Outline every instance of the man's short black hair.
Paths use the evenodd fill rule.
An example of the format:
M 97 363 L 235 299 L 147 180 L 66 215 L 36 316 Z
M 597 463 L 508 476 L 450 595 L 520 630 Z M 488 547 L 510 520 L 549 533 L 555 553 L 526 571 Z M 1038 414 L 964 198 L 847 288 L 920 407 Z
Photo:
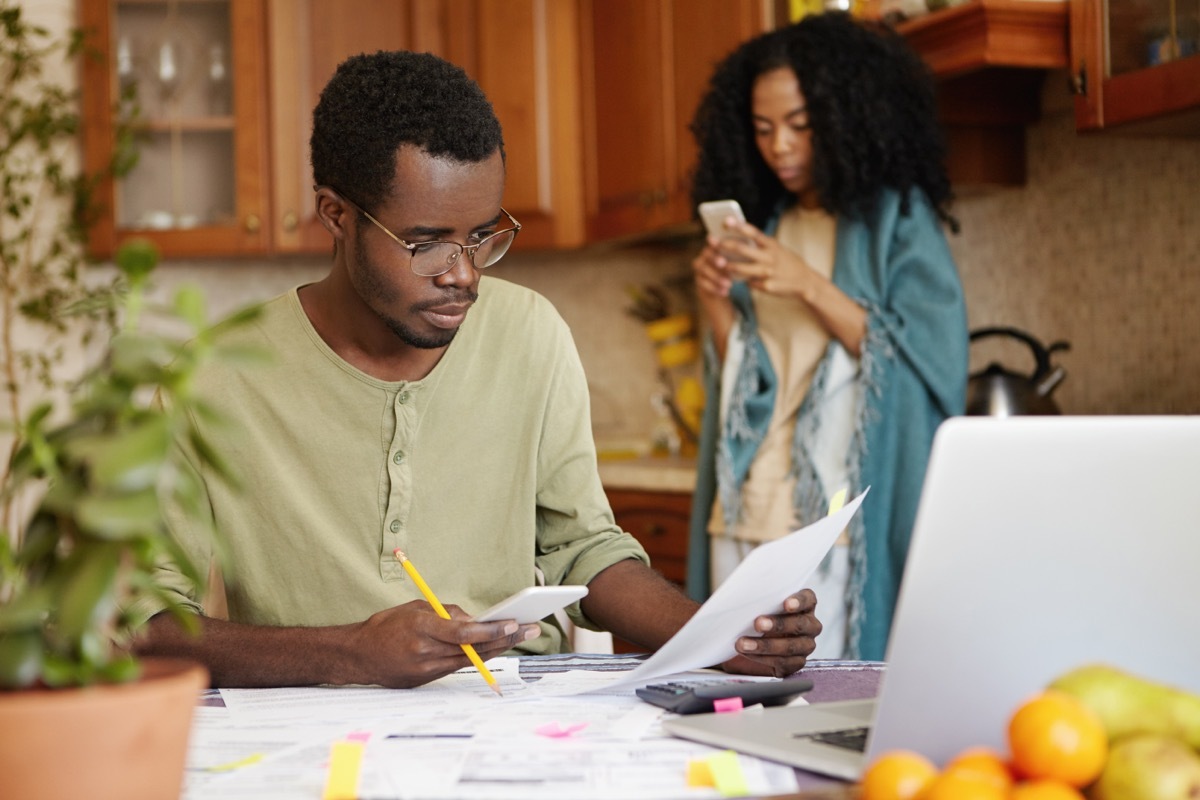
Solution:
M 431 54 L 402 51 L 382 51 L 350 57 L 341 64 L 323 90 L 313 115 L 313 130 L 310 143 L 315 184 L 330 186 L 367 210 L 375 210 L 392 188 L 396 152 L 401 145 L 412 144 L 432 155 L 465 162 L 482 162 L 499 148 L 503 156 L 503 142 L 500 124 L 482 89 L 461 68 Z

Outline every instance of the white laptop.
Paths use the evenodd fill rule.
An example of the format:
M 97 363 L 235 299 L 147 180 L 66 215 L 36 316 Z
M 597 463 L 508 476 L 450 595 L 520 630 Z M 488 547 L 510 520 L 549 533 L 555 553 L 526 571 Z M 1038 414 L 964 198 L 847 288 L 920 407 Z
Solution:
M 671 734 L 757 755 L 828 775 L 855 780 L 873 756 L 893 748 L 911 748 L 941 763 L 968 746 L 985 745 L 1005 751 L 1006 721 L 1018 704 L 1062 672 L 1086 662 L 1103 661 L 1173 685 L 1200 691 L 1200 639 L 1195 620 L 1200 572 L 1200 417 L 966 417 L 949 420 L 938 429 L 922 493 L 887 655 L 887 667 L 878 699 L 679 717 L 663 722 Z M 830 731 L 868 727 L 864 752 L 822 742 Z

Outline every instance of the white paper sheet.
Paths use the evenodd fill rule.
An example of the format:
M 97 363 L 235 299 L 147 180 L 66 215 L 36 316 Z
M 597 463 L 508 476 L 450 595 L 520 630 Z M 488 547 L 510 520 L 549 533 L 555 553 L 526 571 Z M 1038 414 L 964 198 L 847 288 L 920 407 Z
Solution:
M 636 669 L 611 684 L 610 688 L 641 684 L 670 673 L 682 672 L 720 664 L 736 655 L 734 644 L 738 636 L 754 634 L 753 621 L 759 615 L 780 613 L 784 598 L 803 588 L 859 508 L 866 495 L 866 490 L 838 511 L 784 537 L 755 548 L 709 598 L 692 618 L 661 648 Z
M 663 710 L 634 698 L 632 690 L 594 695 L 557 696 L 564 686 L 585 689 L 595 685 L 595 674 L 610 679 L 614 672 L 554 671 L 512 693 L 505 680 L 505 698 L 496 698 L 486 687 L 478 693 L 479 675 L 470 668 L 416 690 L 392 690 L 375 687 L 221 690 L 227 708 L 206 710 L 193 727 L 185 800 L 284 800 L 320 797 L 327 775 L 331 743 L 350 738 L 366 743 L 357 796 L 366 800 L 532 800 L 571 797 L 580 800 L 716 800 L 721 794 L 713 788 L 687 786 L 687 762 L 713 755 L 720 750 L 664 735 L 659 724 Z M 751 795 L 794 793 L 798 785 L 792 768 L 748 756 L 738 758 Z M 493 673 L 515 671 L 516 659 L 489 660 Z M 675 677 L 696 680 L 712 673 L 696 672 Z M 547 735 L 547 726 L 570 734 L 559 737 Z

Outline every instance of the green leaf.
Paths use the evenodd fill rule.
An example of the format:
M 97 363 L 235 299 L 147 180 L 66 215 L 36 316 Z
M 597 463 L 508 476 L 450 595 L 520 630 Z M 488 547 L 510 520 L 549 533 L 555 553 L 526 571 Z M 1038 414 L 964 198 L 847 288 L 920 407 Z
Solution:
M 59 529 L 56 521 L 52 515 L 44 512 L 38 512 L 31 520 L 25 530 L 21 546 L 16 555 L 16 563 L 22 566 L 29 565 L 40 561 L 53 554 L 58 544 L 59 538 Z
M 114 258 L 115 264 L 134 286 L 140 285 L 158 264 L 160 252 L 156 244 L 148 239 L 136 237 L 127 240 L 120 246 Z
M 268 349 L 251 345 L 237 344 L 222 344 L 214 348 L 214 357 L 224 364 L 255 366 L 269 365 L 273 360 L 272 355 Z
M 69 658 L 57 653 L 45 653 L 42 666 L 42 679 L 45 684 L 52 688 L 81 685 L 86 683 L 86 672 L 84 666 Z
M 207 466 L 224 481 L 231 486 L 236 488 L 238 484 L 234 471 L 221 453 L 209 444 L 207 440 L 197 431 L 193 430 L 190 437 L 190 442 L 196 453 L 198 460 Z
M 178 289 L 174 297 L 174 309 L 177 315 L 190 324 L 193 330 L 198 331 L 202 330 L 205 324 L 207 315 L 205 297 L 203 291 L 194 285 L 186 285 Z
M 168 421 L 160 416 L 149 416 L 117 435 L 95 436 L 69 445 L 72 454 L 83 459 L 89 468 L 89 475 L 97 487 L 104 490 L 135 491 L 154 486 L 168 454 L 171 442 Z
M 175 567 L 188 582 L 202 592 L 207 582 L 208 564 L 203 565 L 204 572 L 201 571 L 173 536 L 167 535 L 161 541 L 162 547 Z
M 137 679 L 141 674 L 141 668 L 138 660 L 131 655 L 125 654 L 113 659 L 107 664 L 100 668 L 99 673 L 102 680 L 109 683 L 126 683 Z
M 172 358 L 171 344 L 155 336 L 129 331 L 125 331 L 113 337 L 110 346 L 111 369 L 116 373 L 125 376 L 138 383 L 153 383 L 161 373 L 163 365 Z
M 46 585 L 32 587 L 0 607 L 0 636 L 14 635 L 21 632 L 40 629 L 56 606 L 55 599 Z
M 9 689 L 19 689 L 31 687 L 38 679 L 42 671 L 42 639 L 39 631 L 25 631 L 25 632 L 0 635 L 0 688 Z
M 235 311 L 219 321 L 205 332 L 214 336 L 239 327 L 243 327 L 261 316 L 264 309 L 263 304 L 252 304 Z
M 59 633 L 68 641 L 79 641 L 90 631 L 103 626 L 104 621 L 113 614 L 116 608 L 115 590 L 121 555 L 120 548 L 107 543 L 78 549 L 65 566 L 68 571 L 57 615 Z
M 121 540 L 144 536 L 152 536 L 157 533 L 161 520 L 161 510 L 156 493 L 152 488 L 131 493 L 87 496 L 80 498 L 76 513 L 81 530 L 99 539 L 112 540 Z

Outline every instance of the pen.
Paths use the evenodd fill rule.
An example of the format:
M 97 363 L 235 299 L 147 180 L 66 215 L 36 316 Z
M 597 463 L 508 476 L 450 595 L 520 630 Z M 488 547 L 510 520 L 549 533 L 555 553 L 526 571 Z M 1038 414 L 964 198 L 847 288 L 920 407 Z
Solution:
M 439 616 L 445 619 L 451 619 L 449 614 L 428 585 L 423 579 L 412 563 L 400 548 L 396 548 L 393 552 L 394 556 L 415 583 L 422 594 Z M 502 696 L 502 692 L 495 678 L 485 665 L 471 644 L 460 644 L 461 648 L 484 679 L 498 696 Z

